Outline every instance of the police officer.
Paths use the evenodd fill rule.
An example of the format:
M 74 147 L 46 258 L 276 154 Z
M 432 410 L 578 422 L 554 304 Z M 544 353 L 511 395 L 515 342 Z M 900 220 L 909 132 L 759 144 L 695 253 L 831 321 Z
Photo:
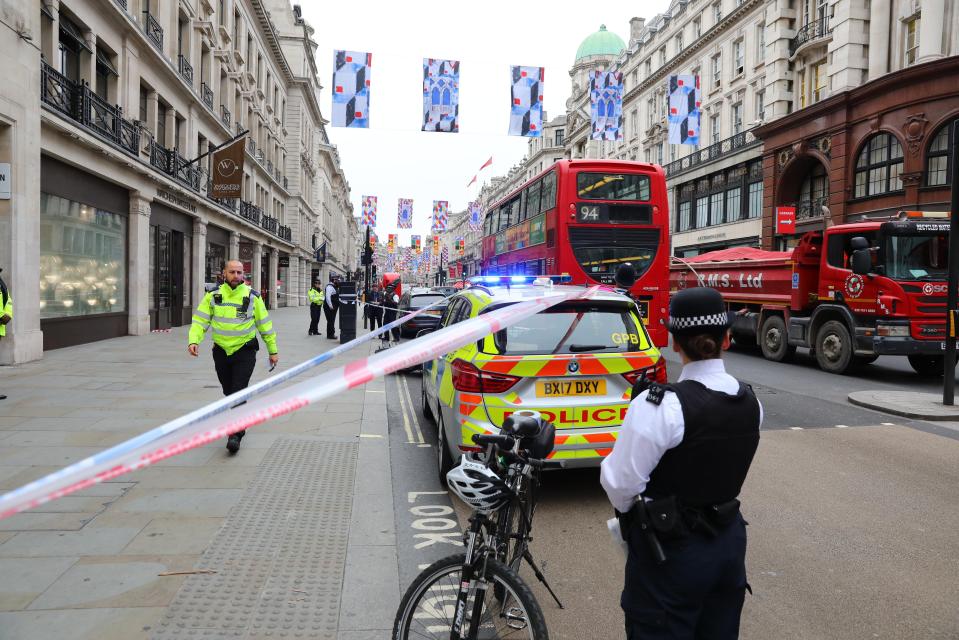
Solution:
M 238 261 L 227 261 L 223 271 L 224 283 L 217 290 L 207 293 L 193 314 L 189 337 L 188 352 L 194 357 L 198 356 L 198 347 L 207 329 L 212 328 L 214 346 L 212 351 L 216 372 L 224 394 L 229 395 L 247 387 L 255 365 L 256 356 L 259 346 L 256 336 L 258 331 L 267 347 L 271 366 L 278 362 L 276 337 L 269 314 L 259 293 L 251 288 L 244 282 L 243 265 Z M 227 445 L 228 452 L 235 454 L 246 431 L 241 431 L 230 436 Z
M 391 323 L 397 319 L 397 311 L 400 298 L 396 291 L 399 280 L 394 280 L 387 285 L 384 292 L 382 304 L 384 308 L 382 321 L 383 325 Z M 390 341 L 391 334 L 393 342 L 399 342 L 400 338 L 400 331 L 399 327 L 395 327 L 389 331 L 380 335 L 381 341 L 386 342 Z
M 6 325 L 12 320 L 13 314 L 13 307 L 12 298 L 6 284 L 0 276 L 0 341 L 6 336 Z M 0 394 L 0 400 L 6 399 L 6 395 Z M 2 268 L 0 268 L 0 273 L 2 273 Z
M 335 330 L 335 319 L 339 305 L 337 288 L 335 283 L 335 279 L 331 277 L 331 281 L 327 284 L 325 294 L 325 299 L 323 308 L 327 323 L 326 336 L 329 339 L 336 339 Z
M 373 284 L 367 296 L 367 305 L 370 323 L 370 330 L 374 331 L 383 325 L 383 295 L 379 288 L 379 284 Z
M 651 384 L 631 402 L 613 452 L 602 462 L 601 483 L 617 513 L 629 548 L 621 604 L 625 614 L 627 640 L 697 639 L 724 640 L 737 638 L 747 582 L 745 569 L 746 533 L 737 498 L 758 445 L 763 410 L 751 388 L 726 373 L 720 353 L 728 346 L 730 320 L 718 290 L 702 287 L 680 291 L 670 301 L 669 325 L 674 349 L 685 363 L 678 382 L 670 385 Z
M 321 281 L 317 278 L 313 284 L 312 288 L 308 292 L 308 297 L 310 304 L 310 314 L 311 320 L 308 331 L 308 335 L 319 335 L 318 330 L 318 324 L 321 314 L 325 297 Z

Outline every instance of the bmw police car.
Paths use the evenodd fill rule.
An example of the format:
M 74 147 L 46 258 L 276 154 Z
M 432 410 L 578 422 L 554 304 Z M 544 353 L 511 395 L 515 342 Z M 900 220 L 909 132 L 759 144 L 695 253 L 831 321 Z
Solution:
M 473 434 L 497 433 L 505 418 L 517 410 L 528 409 L 538 411 L 556 426 L 556 445 L 549 458 L 566 460 L 566 467 L 597 466 L 611 451 L 630 401 L 631 387 L 639 377 L 666 382 L 666 363 L 647 335 L 637 307 L 629 297 L 618 292 L 601 290 L 590 298 L 562 303 L 423 365 L 422 404 L 425 415 L 437 422 L 439 474 L 442 481 L 460 454 L 459 445 L 471 446 Z M 443 328 L 494 309 L 544 294 L 545 285 L 555 292 L 583 288 L 555 285 L 550 279 L 521 276 L 479 276 L 470 287 L 451 297 L 439 325 Z

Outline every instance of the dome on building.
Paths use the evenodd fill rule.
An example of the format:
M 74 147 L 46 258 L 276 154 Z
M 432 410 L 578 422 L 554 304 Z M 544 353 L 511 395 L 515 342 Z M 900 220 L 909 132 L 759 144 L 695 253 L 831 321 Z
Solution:
M 591 56 L 616 56 L 625 49 L 626 45 L 622 38 L 612 32 L 608 31 L 605 25 L 601 25 L 598 31 L 588 36 L 580 45 L 576 53 L 576 62 Z

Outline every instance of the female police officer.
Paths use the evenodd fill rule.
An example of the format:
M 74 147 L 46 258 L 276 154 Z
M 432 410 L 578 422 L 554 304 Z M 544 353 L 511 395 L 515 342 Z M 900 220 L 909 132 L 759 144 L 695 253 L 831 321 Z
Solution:
M 602 463 L 601 482 L 620 519 L 629 549 L 621 605 L 625 613 L 627 639 L 700 639 L 721 640 L 737 638 L 747 582 L 745 570 L 746 533 L 737 498 L 758 445 L 762 409 L 752 390 L 726 373 L 720 354 L 728 345 L 730 320 L 717 290 L 701 287 L 678 292 L 670 302 L 669 326 L 674 348 L 685 364 L 677 384 L 651 385 L 631 402 L 613 451 Z

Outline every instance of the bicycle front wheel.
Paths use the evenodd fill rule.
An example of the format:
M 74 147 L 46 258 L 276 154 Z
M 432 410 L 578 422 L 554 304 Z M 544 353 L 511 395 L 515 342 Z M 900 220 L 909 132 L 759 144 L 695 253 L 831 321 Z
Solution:
M 394 623 L 393 640 L 449 640 L 453 625 L 465 554 L 457 554 L 441 559 L 423 570 L 410 586 L 403 597 Z M 475 638 L 468 640 L 548 640 L 548 632 L 542 611 L 531 590 L 514 571 L 494 559 L 488 559 L 486 577 L 489 584 L 485 592 Z M 475 583 L 470 586 L 461 638 L 466 640 L 471 626 L 477 592 Z M 504 594 L 501 599 L 494 596 L 494 589 Z

